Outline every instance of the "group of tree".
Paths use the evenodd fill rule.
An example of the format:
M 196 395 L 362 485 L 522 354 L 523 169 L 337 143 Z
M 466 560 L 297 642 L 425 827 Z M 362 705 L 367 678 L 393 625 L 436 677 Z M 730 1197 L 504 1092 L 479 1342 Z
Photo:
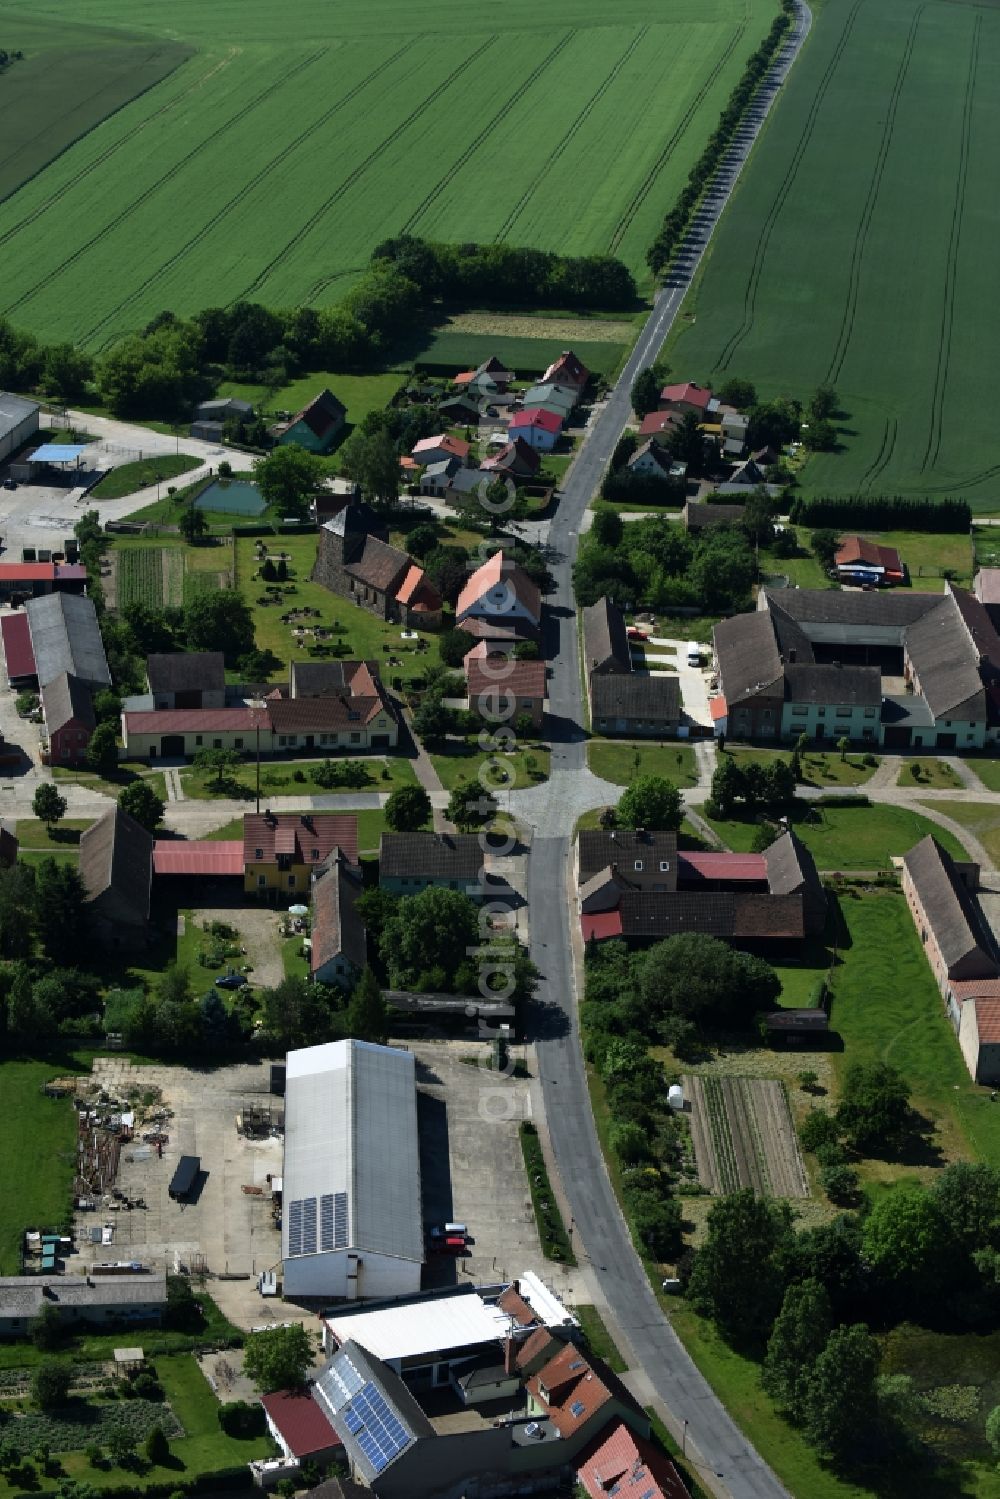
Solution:
M 31 957 L 37 942 L 50 962 L 70 967 L 78 961 L 85 946 L 86 921 L 84 888 L 78 872 L 71 864 L 46 857 L 34 865 L 20 860 L 9 868 L 0 870 L 0 957 L 11 960 Z
M 714 130 L 688 177 L 686 184 L 673 208 L 666 216 L 646 256 L 649 267 L 655 275 L 665 269 L 682 243 L 695 210 L 708 184 L 733 140 L 748 107 L 791 27 L 794 14 L 793 0 L 782 0 L 782 10 L 773 22 L 766 36 L 749 58 L 739 81 L 733 90 Z
M 68 343 L 43 344 L 34 335 L 15 328 L 5 319 L 0 319 L 0 388 L 23 391 L 36 389 L 55 400 L 74 401 L 84 394 L 93 373 L 93 361 L 87 353 Z
M 780 979 L 767 962 L 706 934 L 691 932 L 669 937 L 640 952 L 632 952 L 621 940 L 589 944 L 586 959 L 585 1027 L 596 1059 L 605 1044 L 617 1035 L 641 1044 L 666 1044 L 685 1054 L 717 1030 L 748 1029 L 756 1012 L 773 1008 L 781 989 Z
M 901 495 L 893 496 L 858 494 L 830 496 L 796 496 L 790 508 L 790 518 L 794 524 L 834 530 L 838 536 L 849 530 L 907 530 L 939 534 L 955 532 L 968 533 L 973 518 L 967 501 L 953 498 L 932 499 Z
M 735 758 L 731 753 L 722 753 L 712 779 L 710 797 L 706 805 L 706 814 L 725 821 L 736 815 L 754 816 L 760 810 L 774 815 L 789 808 L 794 800 L 796 788 L 796 776 L 790 759 L 776 757 L 765 763 Z
M 460 244 L 432 242 L 405 235 L 381 242 L 372 253 L 373 266 L 388 266 L 419 287 L 424 297 L 471 305 L 495 305 L 500 304 L 629 308 L 637 295 L 634 278 L 620 259 L 605 255 L 575 257 L 502 243 Z
M 694 535 L 678 526 L 665 526 L 653 516 L 622 527 L 618 516 L 598 513 L 594 527 L 582 538 L 573 578 L 578 601 L 586 607 L 605 594 L 625 609 L 641 602 L 661 611 L 690 606 L 714 613 L 738 610 L 748 606 L 757 572 L 757 561 L 747 536 L 739 527 L 711 527 Z
M 0 977 L 0 1034 L 10 1050 L 19 1050 L 45 1044 L 61 1034 L 89 1034 L 95 1031 L 90 1019 L 100 1014 L 102 987 L 99 977 L 75 967 L 65 967 L 22 957 L 2 970 Z
M 640 1253 L 662 1262 L 676 1259 L 681 1247 L 682 1214 L 680 1204 L 672 1191 L 682 1156 L 676 1122 L 667 1100 L 661 1066 L 650 1057 L 646 1046 L 633 1040 L 603 1037 L 598 1044 L 597 1060 L 610 1115 L 615 1120 L 609 1143 L 623 1171 L 623 1190 L 628 1220 Z
M 684 810 L 680 792 L 667 778 L 653 774 L 637 775 L 627 786 L 615 808 L 606 810 L 604 826 L 653 831 L 678 831 L 683 820 Z

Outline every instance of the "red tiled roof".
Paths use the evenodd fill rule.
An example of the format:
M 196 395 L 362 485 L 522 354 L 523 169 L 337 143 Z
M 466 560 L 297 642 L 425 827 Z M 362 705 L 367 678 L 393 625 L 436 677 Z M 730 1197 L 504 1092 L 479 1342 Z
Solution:
M 0 631 L 2 635 L 8 678 L 18 678 L 36 675 L 36 665 L 32 647 L 27 613 L 17 612 L 0 616 Z
M 244 872 L 242 840 L 221 840 L 217 841 L 155 840 L 153 847 L 153 872 L 157 875 L 242 876 Z
M 447 433 L 417 441 L 410 454 L 415 458 L 419 455 L 429 454 L 439 450 L 460 458 L 465 459 L 470 451 L 470 444 Z
M 554 413 L 540 408 L 533 408 L 529 410 L 523 410 L 515 414 L 508 425 L 510 431 L 520 428 L 540 428 L 554 434 L 562 430 L 562 419 Z
M 984 998 L 1000 1000 L 1000 978 L 981 978 L 965 980 L 950 980 L 949 986 L 954 997 L 961 1002 L 971 998 Z
M 721 694 L 709 700 L 709 710 L 711 719 L 716 722 L 728 716 L 728 705 L 725 697 Z
M 762 854 L 737 853 L 710 851 L 684 851 L 678 856 L 681 867 L 679 877 L 692 877 L 711 880 L 752 881 L 767 881 L 766 860 Z
M 505 1314 L 511 1317 L 522 1327 L 530 1327 L 538 1320 L 533 1310 L 512 1284 L 502 1293 L 497 1304 Z M 522 1347 L 526 1346 L 530 1339 Z
M 494 656 L 490 666 L 486 665 L 484 657 L 474 657 L 467 664 L 467 686 L 470 700 L 488 694 L 491 702 L 502 700 L 510 695 L 520 698 L 544 700 L 546 693 L 546 667 L 544 661 L 511 660 L 500 663 L 500 658 Z
M 87 577 L 86 568 L 78 564 L 31 563 L 0 563 L 0 582 L 17 582 L 72 581 L 85 582 Z
M 481 468 L 488 471 L 505 471 L 516 472 L 520 469 L 527 468 L 533 474 L 539 470 L 542 461 L 540 455 L 519 436 L 482 462 Z
M 903 574 L 902 564 L 898 551 L 894 548 L 884 546 L 859 536 L 854 535 L 841 537 L 839 549 L 835 555 L 836 566 L 865 566 L 881 568 L 887 573 L 901 578 Z
M 540 1326 L 518 1347 L 517 1358 L 517 1365 L 522 1368 L 540 1355 L 543 1355 L 554 1341 L 553 1335 L 547 1326 Z M 512 1310 L 502 1300 L 503 1309 L 513 1316 L 518 1314 Z
M 682 402 L 704 410 L 713 396 L 711 389 L 701 387 L 694 383 L 686 382 L 666 386 L 661 390 L 660 399 L 667 402 L 678 403 Z
M 473 573 L 460 593 L 456 608 L 456 619 L 461 620 L 462 615 L 470 610 L 492 589 L 504 581 L 513 595 L 536 622 L 541 616 L 541 595 L 537 586 L 517 563 L 504 558 L 502 550 L 495 553 Z M 499 611 L 492 616 L 499 621 L 505 618 L 507 611 Z
M 978 1036 L 980 1043 L 993 1044 L 1000 1042 L 1000 999 L 996 998 L 977 997 L 975 1001 Z
M 576 1477 L 591 1499 L 606 1499 L 611 1492 L 621 1499 L 690 1499 L 689 1492 L 669 1458 L 630 1430 L 624 1422 L 620 1421 L 600 1434 L 577 1458 Z
M 671 411 L 650 413 L 642 421 L 639 431 L 642 437 L 649 437 L 663 432 L 678 425 L 678 418 L 677 413 Z
M 295 1457 L 302 1459 L 341 1444 L 338 1434 L 317 1402 L 309 1392 L 284 1391 L 261 1396 L 261 1404 Z
M 623 922 L 621 910 L 617 910 L 581 915 L 581 931 L 584 942 L 594 940 L 598 941 L 622 936 Z
M 130 712 L 124 714 L 127 734 L 166 734 L 226 732 L 254 729 L 257 723 L 256 710 L 248 707 L 215 709 L 176 709 Z M 261 727 L 267 727 L 267 719 L 264 715 Z
M 543 374 L 541 383 L 567 383 L 581 387 L 586 384 L 589 377 L 589 371 L 575 354 L 570 350 L 562 353 L 558 359 L 551 364 Z
M 243 863 L 274 863 L 280 851 L 291 853 L 298 864 L 317 865 L 329 857 L 335 847 L 340 847 L 352 864 L 358 863 L 358 837 L 357 818 L 355 814 L 309 814 L 282 813 L 278 814 L 244 814 Z
M 396 594 L 397 601 L 405 605 L 409 604 L 412 597 L 424 577 L 424 571 L 419 565 L 414 563 L 409 568 Z
M 553 1425 L 563 1438 L 568 1437 L 581 1426 L 585 1425 L 597 1411 L 614 1399 L 631 1408 L 639 1409 L 627 1389 L 605 1364 L 592 1356 L 588 1358 L 576 1345 L 569 1343 L 552 1359 L 526 1381 L 526 1387 L 532 1396 L 544 1406 Z

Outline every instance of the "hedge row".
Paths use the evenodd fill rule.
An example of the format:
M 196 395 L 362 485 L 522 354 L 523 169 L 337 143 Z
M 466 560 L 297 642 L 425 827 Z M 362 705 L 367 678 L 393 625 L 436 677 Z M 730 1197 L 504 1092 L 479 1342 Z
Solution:
M 908 530 L 935 533 L 968 533 L 972 522 L 972 512 L 966 501 L 952 498 L 938 500 L 900 495 L 886 496 L 853 495 L 797 497 L 790 507 L 790 518 L 793 523 L 821 528 L 841 529 L 851 526 L 883 530 Z

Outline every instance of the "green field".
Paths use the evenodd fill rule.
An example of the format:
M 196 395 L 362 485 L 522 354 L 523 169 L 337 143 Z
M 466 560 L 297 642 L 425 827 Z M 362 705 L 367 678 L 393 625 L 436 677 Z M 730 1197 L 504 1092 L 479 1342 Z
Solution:
M 196 50 L 163 84 L 105 120 L 28 184 L 0 212 L 5 275 L 0 310 L 46 337 L 73 338 L 97 349 L 166 307 L 183 314 L 248 297 L 275 305 L 336 302 L 364 267 L 376 241 L 406 231 L 454 241 L 504 239 L 573 254 L 612 251 L 644 273 L 644 252 L 777 8 L 767 0 L 678 0 L 666 11 L 660 0 L 623 0 L 611 9 L 586 0 L 555 0 L 543 10 L 529 0 L 512 0 L 501 12 L 457 8 L 440 0 L 310 0 L 282 9 L 264 0 L 176 0 L 167 8 L 135 5 L 132 0 L 76 0 L 73 24 L 127 27 L 155 51 L 163 38 Z M 4 43 L 10 47 L 49 19 L 56 37 L 65 25 L 62 0 L 5 6 Z M 92 89 L 83 64 L 63 95 Z
M 800 479 L 806 491 L 961 495 L 982 512 L 996 507 L 994 479 L 1000 471 L 991 432 L 980 420 L 976 397 L 993 368 L 990 341 L 982 337 L 983 308 L 990 304 L 996 230 L 993 186 L 1000 121 L 1000 10 L 937 0 L 830 0 L 816 11 L 813 31 L 722 221 L 711 255 L 668 355 L 677 377 L 719 382 L 730 374 L 752 379 L 766 396 L 786 392 L 807 399 L 819 383 L 833 384 L 843 409 L 841 451 L 811 459 Z
M 931 832 L 954 857 L 964 859 L 966 854 L 961 844 L 951 833 L 906 807 L 884 804 L 864 805 L 856 807 L 796 802 L 791 819 L 796 832 L 809 849 L 821 870 L 830 872 L 860 870 L 873 871 L 887 868 L 892 858 L 903 854 Z M 735 851 L 750 851 L 756 823 L 748 819 L 714 820 L 705 818 L 725 844 Z M 949 817 L 957 804 L 949 803 L 946 810 Z
M 111 470 L 93 489 L 93 496 L 98 499 L 115 499 L 127 496 L 201 467 L 201 459 L 182 454 L 165 455 L 124 464 Z
M 0 1217 L 0 1274 L 9 1275 L 20 1273 L 20 1236 L 25 1228 L 39 1226 L 60 1227 L 69 1217 L 75 1141 L 75 1114 L 69 1101 L 43 1098 L 40 1091 L 45 1081 L 63 1072 L 79 1070 L 74 1064 L 9 1060 L 0 1064 L 0 1086 L 4 1101 L 5 1125 L 0 1153 L 0 1195 L 7 1207 Z
M 678 787 L 694 786 L 697 782 L 697 769 L 694 750 L 688 745 L 665 744 L 661 745 L 640 742 L 593 739 L 587 745 L 588 766 L 594 774 L 621 786 L 627 786 L 639 775 L 657 775 L 665 777 Z

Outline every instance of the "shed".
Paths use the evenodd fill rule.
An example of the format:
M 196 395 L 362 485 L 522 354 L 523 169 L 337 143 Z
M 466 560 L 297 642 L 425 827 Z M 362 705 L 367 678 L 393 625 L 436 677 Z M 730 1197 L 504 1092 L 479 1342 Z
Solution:
M 116 1377 L 125 1378 L 129 1377 L 143 1367 L 145 1362 L 144 1353 L 142 1347 L 133 1347 L 114 1348 L 114 1360 Z

